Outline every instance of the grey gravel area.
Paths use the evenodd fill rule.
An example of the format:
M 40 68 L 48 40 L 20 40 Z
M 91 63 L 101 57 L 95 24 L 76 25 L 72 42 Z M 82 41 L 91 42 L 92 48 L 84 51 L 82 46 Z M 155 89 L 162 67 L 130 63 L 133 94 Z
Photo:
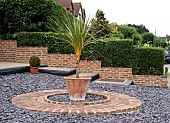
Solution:
M 133 96 L 141 100 L 143 104 L 141 111 L 128 114 L 121 114 L 105 116 L 99 116 L 89 115 L 85 116 L 79 115 L 72 115 L 68 114 L 64 115 L 45 113 L 46 112 L 31 111 L 15 107 L 11 102 L 12 97 L 19 94 L 31 92 L 48 89 L 67 89 L 63 81 L 63 77 L 59 76 L 42 73 L 35 75 L 28 73 L 23 73 L 21 74 L 15 74 L 3 76 L 0 76 L 0 123 L 170 123 L 170 91 L 165 89 L 140 86 L 132 85 L 134 86 L 124 86 L 120 85 L 108 84 L 91 83 L 90 89 L 94 89 L 99 91 L 103 91 L 101 90 L 112 92 L 116 92 Z
M 49 100 L 60 102 L 93 102 L 108 99 L 106 97 L 93 94 L 87 93 L 85 99 L 86 100 L 73 101 L 69 99 L 69 95 L 67 94 L 60 94 L 59 96 L 59 94 L 51 96 L 48 97 Z

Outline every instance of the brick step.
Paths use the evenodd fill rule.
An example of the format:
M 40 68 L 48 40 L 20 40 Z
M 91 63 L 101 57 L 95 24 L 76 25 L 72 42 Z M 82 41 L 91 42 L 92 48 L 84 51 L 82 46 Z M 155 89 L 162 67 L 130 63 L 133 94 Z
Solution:
M 133 85 L 134 84 L 132 80 L 121 80 L 107 79 L 99 79 L 93 82 L 100 83 L 109 83 L 121 85 Z
M 55 75 L 63 76 L 67 76 L 72 75 L 76 73 L 76 69 L 74 68 L 66 68 L 52 67 L 40 67 L 39 70 L 40 73 L 47 73 Z
M 0 62 L 0 75 L 6 75 L 18 73 L 28 72 L 29 70 L 29 64 L 22 63 L 18 63 L 6 62 Z

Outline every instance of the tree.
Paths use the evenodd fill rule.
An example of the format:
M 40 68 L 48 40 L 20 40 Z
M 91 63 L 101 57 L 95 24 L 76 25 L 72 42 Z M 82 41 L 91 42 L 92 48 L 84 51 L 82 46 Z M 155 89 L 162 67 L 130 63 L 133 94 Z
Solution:
M 111 33 L 111 28 L 109 26 L 109 22 L 110 21 L 106 20 L 105 15 L 103 12 L 104 11 L 98 10 L 97 11 L 94 19 L 92 19 L 92 25 L 91 30 L 96 33 L 95 37 L 98 38 L 103 37 L 110 33 Z
M 82 20 L 77 20 L 77 18 L 70 16 L 70 13 L 66 12 L 65 13 L 65 15 L 63 12 L 64 17 L 64 21 L 59 20 L 57 17 L 54 17 L 50 19 L 50 23 L 49 23 L 51 28 L 54 32 L 58 32 L 58 33 L 65 42 L 69 43 L 72 48 L 73 48 L 76 55 L 77 66 L 76 73 L 76 78 L 79 78 L 79 67 L 80 59 L 82 52 L 82 51 L 86 45 L 90 44 L 92 41 L 93 36 L 94 38 L 94 33 L 89 34 L 90 26 L 90 22 L 88 21 L 85 23 L 84 24 Z M 59 34 L 58 29 L 59 27 L 60 32 Z M 64 10 L 66 11 L 68 10 Z
M 53 16 L 57 16 L 57 17 L 62 19 L 62 17 L 61 10 L 62 12 L 64 8 L 63 7 L 52 0 L 0 0 L 0 34 L 4 36 L 0 37 L 3 39 L 10 39 L 11 34 L 13 34 L 17 32 L 25 31 L 32 32 L 40 32 L 51 31 L 46 26 L 49 21 L 49 18 Z
M 127 26 L 128 25 L 119 25 L 118 27 L 118 31 L 120 35 L 122 33 L 123 34 L 125 39 L 133 39 L 133 44 L 135 45 L 139 44 L 141 40 L 141 36 L 139 34 L 136 30 L 136 28 Z
M 145 44 L 154 45 L 154 34 L 149 32 L 145 32 L 147 33 L 143 33 L 142 36 L 142 44 Z
M 132 26 L 132 24 L 128 24 L 128 26 L 136 28 L 137 32 L 140 34 L 142 34 L 146 32 L 150 32 L 149 31 L 145 26 L 141 24 L 142 25 L 137 25 L 133 24 Z
M 155 36 L 154 39 L 154 46 L 159 47 L 163 47 L 164 49 L 167 45 L 166 40 L 162 39 L 164 38 L 158 37 Z
M 108 34 L 107 37 L 110 38 L 123 39 L 124 39 L 124 35 L 122 34 L 123 33 L 118 31 L 118 27 L 116 26 L 117 27 L 112 27 L 112 29 L 111 33 Z

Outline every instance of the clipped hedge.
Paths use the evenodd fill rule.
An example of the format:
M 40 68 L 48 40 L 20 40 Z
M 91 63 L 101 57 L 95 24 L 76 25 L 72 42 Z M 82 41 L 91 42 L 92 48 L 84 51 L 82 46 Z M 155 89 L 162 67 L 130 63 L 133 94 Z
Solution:
M 110 39 L 112 40 L 105 40 L 105 42 L 100 42 L 96 44 L 90 46 L 90 48 L 85 48 L 85 51 L 83 52 L 82 59 L 88 59 L 92 60 L 94 59 L 101 60 L 102 62 L 102 66 L 105 67 L 121 67 L 132 68 L 133 70 L 133 74 L 136 75 L 159 75 L 163 74 L 164 60 L 164 50 L 163 48 L 153 47 L 149 47 L 135 48 L 133 45 L 133 41 L 129 39 L 130 40 L 121 39 L 123 40 L 114 40 Z
M 73 51 L 72 47 L 69 46 L 69 44 L 62 40 L 57 34 L 58 33 L 46 32 L 19 32 L 21 33 L 17 33 L 13 36 L 17 39 L 17 45 L 20 46 L 47 46 L 48 48 L 48 52 L 51 53 L 66 53 L 70 54 L 68 53 L 73 53 Z
M 131 59 L 134 58 L 130 55 L 133 53 L 134 46 L 133 45 L 133 41 L 129 39 L 110 39 L 105 39 L 105 41 L 98 41 L 98 43 L 92 45 L 85 49 L 82 55 L 82 59 L 87 59 L 91 60 L 95 59 L 103 61 L 102 62 L 102 66 L 107 67 L 132 67 L 132 64 L 131 64 L 133 60 Z
M 135 64 L 133 67 L 133 74 L 146 75 L 159 75 L 163 74 L 164 60 L 164 50 L 163 48 L 151 47 L 144 47 L 140 48 L 136 48 L 135 50 L 135 54 L 136 54 L 134 58 Z
M 102 40 L 98 40 L 97 43 L 88 45 L 84 49 L 82 53 L 81 59 L 94 60 L 101 60 L 102 62 L 102 66 L 105 67 L 124 67 L 133 68 L 133 74 L 143 75 L 147 74 L 154 75 L 159 75 L 163 74 L 164 56 L 164 49 L 155 47 L 149 47 L 135 48 L 133 45 L 133 40 L 129 39 L 106 39 Z M 48 48 L 48 52 L 51 53 L 56 53 L 67 54 L 74 53 L 73 48 L 66 43 L 62 40 L 60 38 L 56 33 L 36 32 L 22 32 L 16 34 L 18 47 L 19 46 L 47 46 Z

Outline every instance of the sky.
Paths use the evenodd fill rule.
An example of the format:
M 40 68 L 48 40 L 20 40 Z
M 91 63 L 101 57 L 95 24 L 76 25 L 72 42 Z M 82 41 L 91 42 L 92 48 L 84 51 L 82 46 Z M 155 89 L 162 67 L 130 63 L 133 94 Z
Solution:
M 109 22 L 115 22 L 118 24 L 134 24 L 138 25 L 143 24 L 148 30 L 154 34 L 156 29 L 156 36 L 161 36 L 165 37 L 167 33 L 168 34 L 170 35 L 170 0 L 73 0 L 73 2 L 80 2 L 82 3 L 82 7 L 85 8 L 87 18 L 88 17 L 95 17 L 95 12 L 96 14 L 97 9 L 99 9 L 103 11 L 107 20 L 109 20 Z

